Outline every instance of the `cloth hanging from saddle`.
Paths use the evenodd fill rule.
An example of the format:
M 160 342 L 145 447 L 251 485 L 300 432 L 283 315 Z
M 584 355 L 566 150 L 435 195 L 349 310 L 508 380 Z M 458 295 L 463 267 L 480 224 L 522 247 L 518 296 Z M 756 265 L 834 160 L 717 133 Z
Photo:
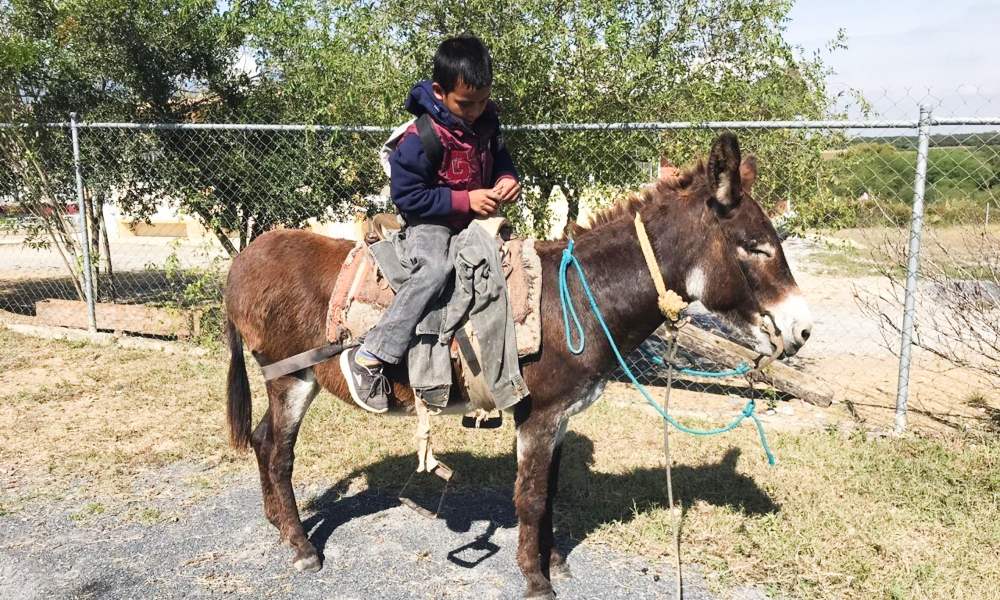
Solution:
M 429 312 L 418 326 L 415 341 L 407 358 L 410 383 L 429 404 L 442 406 L 447 401 L 452 381 L 452 357 L 461 357 L 463 372 L 459 380 L 473 405 L 479 408 L 507 408 L 528 394 L 517 364 L 517 357 L 537 353 L 540 345 L 540 318 L 541 268 L 532 240 L 513 239 L 503 242 L 499 249 L 495 229 L 491 232 L 477 224 L 459 232 L 452 244 L 452 256 L 456 269 L 456 280 L 443 297 L 442 304 Z M 397 235 L 390 235 L 388 240 L 369 244 L 361 241 L 347 257 L 331 295 L 327 326 L 328 340 L 338 343 L 357 340 L 375 326 L 393 298 L 394 292 L 408 277 L 407 267 L 397 257 L 406 251 Z

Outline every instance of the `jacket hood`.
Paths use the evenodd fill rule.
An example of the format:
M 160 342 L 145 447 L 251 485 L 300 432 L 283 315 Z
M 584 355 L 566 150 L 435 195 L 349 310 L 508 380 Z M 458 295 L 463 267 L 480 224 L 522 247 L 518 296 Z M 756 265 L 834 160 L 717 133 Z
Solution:
M 435 97 L 430 79 L 419 82 L 413 86 L 406 100 L 405 105 L 406 110 L 418 118 L 426 112 L 436 121 L 445 127 L 452 128 L 463 125 L 442 102 Z

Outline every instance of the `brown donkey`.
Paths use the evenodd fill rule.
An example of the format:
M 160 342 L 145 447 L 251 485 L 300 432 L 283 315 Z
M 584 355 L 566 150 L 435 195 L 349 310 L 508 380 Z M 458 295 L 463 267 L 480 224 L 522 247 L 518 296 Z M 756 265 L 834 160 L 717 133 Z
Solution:
M 624 354 L 636 349 L 664 321 L 657 308 L 657 297 L 633 225 L 634 214 L 640 212 L 668 287 L 689 301 L 698 300 L 728 323 L 754 336 L 758 352 L 766 355 L 776 351 L 764 323 L 769 318 L 781 335 L 786 355 L 794 354 L 809 337 L 812 319 L 789 268 L 775 230 L 750 191 L 757 172 L 753 157 L 741 163 L 739 146 L 734 134 L 724 134 L 715 141 L 708 160 L 674 178 L 660 180 L 624 203 L 598 216 L 591 228 L 576 231 L 575 250 L 611 332 Z M 354 407 L 335 359 L 266 383 L 270 406 L 251 434 L 251 405 L 243 351 L 244 344 L 264 364 L 324 345 L 326 311 L 332 288 L 352 242 L 290 229 L 264 234 L 236 258 L 229 273 L 226 296 L 231 357 L 227 411 L 232 445 L 241 449 L 252 443 L 259 464 L 265 516 L 278 528 L 281 540 L 295 549 L 294 567 L 312 572 L 322 568 L 318 553 L 304 534 L 291 483 L 296 438 L 304 415 L 321 386 Z M 553 598 L 551 581 L 571 576 L 564 556 L 554 545 L 552 518 L 562 442 L 568 418 L 590 406 L 601 393 L 617 362 L 590 309 L 580 312 L 588 344 L 579 356 L 567 351 L 558 292 L 558 269 L 566 241 L 537 243 L 542 265 L 542 352 L 523 361 L 523 373 L 532 395 L 515 406 L 518 470 L 514 497 L 519 524 L 517 561 L 527 581 L 527 598 Z M 389 372 L 394 382 L 397 414 L 406 414 L 413 397 L 403 372 Z M 588 306 L 580 282 L 571 270 L 568 276 L 570 293 L 579 308 Z M 453 412 L 464 412 L 464 403 L 456 391 L 448 407 Z

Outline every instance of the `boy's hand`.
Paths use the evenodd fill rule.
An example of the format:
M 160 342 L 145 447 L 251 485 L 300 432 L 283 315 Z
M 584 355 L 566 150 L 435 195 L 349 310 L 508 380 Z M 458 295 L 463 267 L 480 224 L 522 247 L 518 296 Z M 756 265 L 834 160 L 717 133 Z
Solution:
M 475 213 L 484 216 L 488 216 L 495 212 L 500 201 L 500 197 L 496 194 L 495 190 L 481 189 L 479 190 L 469 191 L 470 210 Z
M 503 177 L 494 185 L 493 191 L 501 203 L 509 203 L 514 201 L 518 198 L 520 191 L 520 187 L 518 181 L 510 177 Z

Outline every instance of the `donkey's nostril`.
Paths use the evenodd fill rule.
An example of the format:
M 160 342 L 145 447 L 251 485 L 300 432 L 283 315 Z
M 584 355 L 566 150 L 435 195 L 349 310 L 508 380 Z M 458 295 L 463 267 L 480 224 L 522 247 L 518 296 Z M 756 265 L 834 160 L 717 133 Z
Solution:
M 801 333 L 801 337 L 803 341 L 803 342 L 808 340 L 810 336 L 810 329 L 804 329 Z

